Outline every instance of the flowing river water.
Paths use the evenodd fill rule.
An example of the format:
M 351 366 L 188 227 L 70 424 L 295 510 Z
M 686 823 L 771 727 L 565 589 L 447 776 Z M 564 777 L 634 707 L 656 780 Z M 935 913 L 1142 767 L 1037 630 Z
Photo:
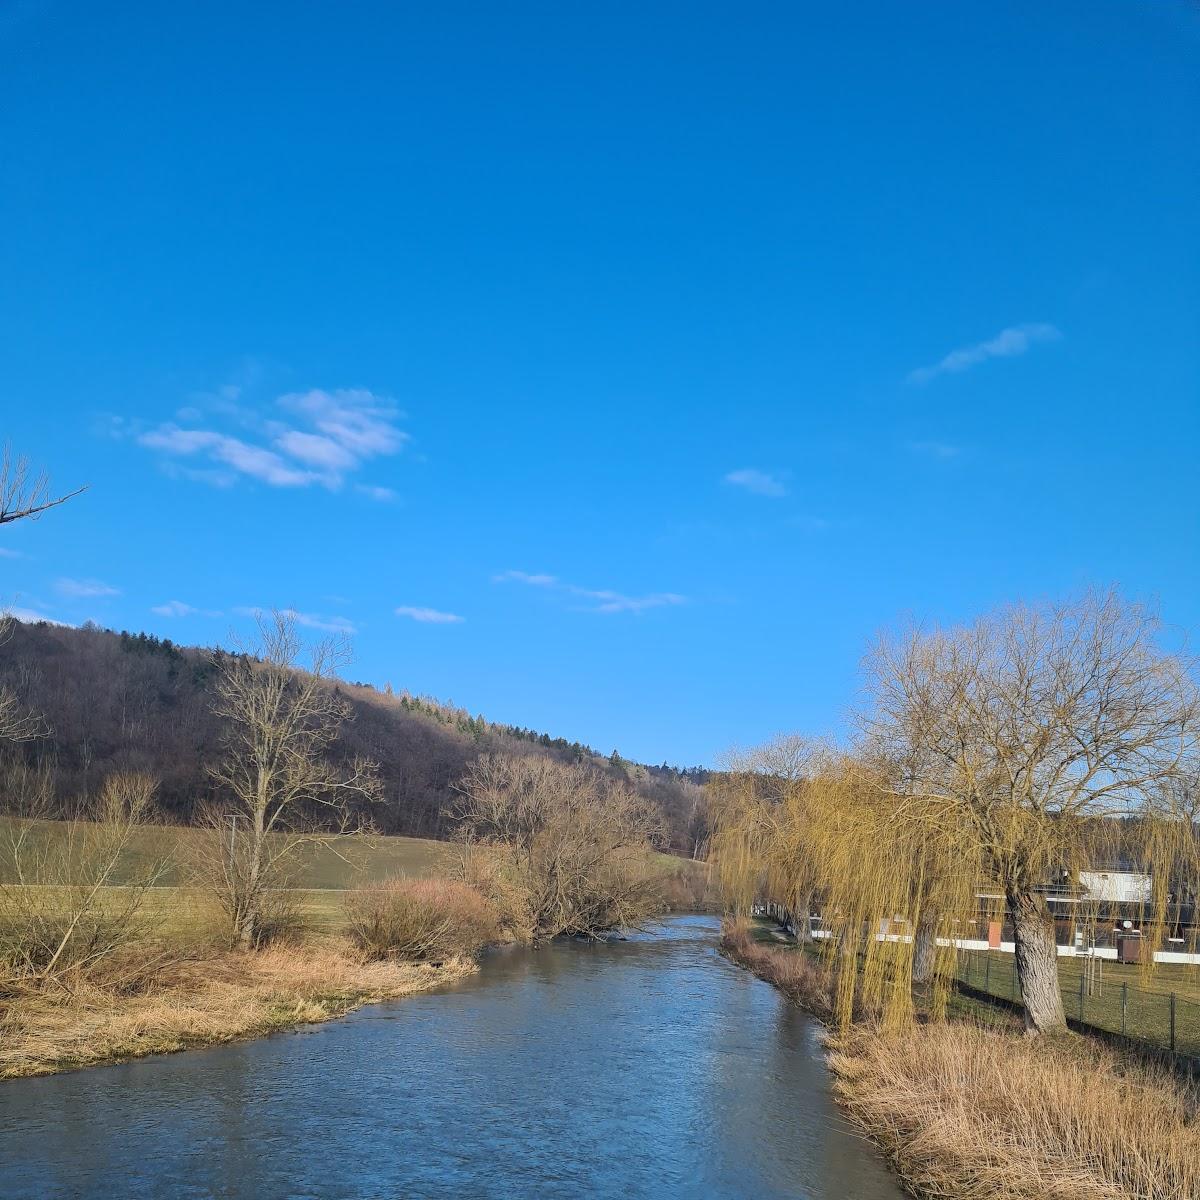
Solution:
M 833 1103 L 816 1025 L 766 984 L 718 956 L 715 918 L 677 917 L 626 941 L 498 951 L 486 957 L 478 975 L 437 991 L 363 1009 L 341 1020 L 257 1041 L 0 1085 L 0 1195 L 7 1200 L 63 1198 L 210 1198 L 229 1200 L 400 1198 L 623 1198 L 895 1200 L 902 1194 L 875 1150 L 848 1126 Z

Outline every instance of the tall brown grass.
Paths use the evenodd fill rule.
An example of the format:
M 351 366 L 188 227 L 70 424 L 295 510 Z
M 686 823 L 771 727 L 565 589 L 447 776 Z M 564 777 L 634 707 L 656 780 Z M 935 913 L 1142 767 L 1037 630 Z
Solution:
M 884 1147 L 908 1189 L 916 1195 L 957 1200 L 1191 1200 L 1200 1197 L 1200 1093 L 1173 1071 L 1080 1036 L 1029 1038 L 1015 1031 L 987 1029 L 972 1021 L 912 1023 L 900 1031 L 881 1028 L 876 1013 L 856 1007 L 856 1023 L 831 1043 L 830 1061 L 840 1101 L 864 1130 Z M 728 925 L 722 934 L 722 953 L 782 990 L 788 997 L 829 1024 L 835 1019 L 836 982 L 832 967 L 795 949 L 756 942 L 745 925 Z
M 393 957 L 415 961 L 437 961 L 458 956 L 472 957 L 498 936 L 499 924 L 495 906 L 475 889 L 463 882 L 443 879 L 399 879 L 358 888 L 347 896 L 346 907 L 350 936 L 365 956 L 375 960 Z
M 1095 1042 L 1078 1037 L 1037 1039 L 986 1030 L 969 1023 L 917 1025 L 900 1036 L 858 1027 L 836 1042 L 830 1060 L 838 1079 L 837 1093 L 853 1117 L 888 1150 L 903 1180 L 918 1194 L 967 1200 L 1180 1200 L 1200 1196 L 1200 1095 L 1171 1072 L 1123 1056 Z
M 756 942 L 745 924 L 726 924 L 722 932 L 720 948 L 727 957 L 778 988 L 791 1000 L 826 1022 L 833 1020 L 836 985 L 834 974 L 827 966 L 794 949 L 776 948 Z
M 272 946 L 255 952 L 222 951 L 173 960 L 160 959 L 153 974 L 144 972 L 120 985 L 118 974 L 99 985 L 92 976 L 69 991 L 40 988 L 0 998 L 0 1079 L 38 1074 L 242 1039 L 340 1015 L 359 1005 L 428 989 L 473 970 L 468 959 L 450 959 L 439 968 L 413 963 L 369 962 L 342 938 Z

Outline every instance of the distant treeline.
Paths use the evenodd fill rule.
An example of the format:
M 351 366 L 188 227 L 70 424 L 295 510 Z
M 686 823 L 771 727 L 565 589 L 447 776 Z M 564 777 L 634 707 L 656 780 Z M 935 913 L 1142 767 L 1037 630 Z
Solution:
M 0 647 L 0 684 L 8 686 L 26 706 L 43 714 L 49 728 L 43 737 L 6 750 L 0 785 L 0 810 L 11 805 L 17 781 L 14 764 L 43 774 L 64 816 L 86 802 L 107 774 L 122 769 L 145 771 L 160 779 L 159 802 L 165 818 L 187 824 L 205 801 L 221 801 L 205 768 L 218 754 L 223 729 L 212 710 L 212 687 L 221 651 L 187 647 L 143 633 L 112 632 L 90 624 L 80 628 L 15 622 L 9 640 Z M 367 683 L 335 684 L 355 712 L 334 749 L 334 758 L 369 757 L 380 764 L 385 800 L 371 809 L 372 822 L 384 833 L 441 838 L 450 832 L 449 813 L 457 795 L 453 788 L 467 766 L 482 753 L 499 751 L 549 756 L 563 762 L 588 762 L 631 785 L 662 810 L 670 850 L 689 855 L 703 852 L 708 833 L 703 786 L 709 775 L 705 769 L 644 765 L 533 729 L 493 723 L 462 708 Z

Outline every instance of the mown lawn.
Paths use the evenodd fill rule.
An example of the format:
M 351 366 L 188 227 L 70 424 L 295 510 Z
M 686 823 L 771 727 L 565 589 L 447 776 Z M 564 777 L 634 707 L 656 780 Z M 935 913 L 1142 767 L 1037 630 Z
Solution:
M 1181 1053 L 1200 1055 L 1200 967 L 1160 963 L 1151 970 L 1135 965 L 1097 959 L 1093 978 L 1088 981 L 1088 959 L 1066 955 L 1058 960 L 1060 985 L 1067 1017 L 1108 1032 L 1118 1033 L 1166 1048 L 1171 1048 L 1171 997 L 1174 993 L 1174 1048 Z M 997 952 L 973 951 L 960 954 L 958 978 L 978 990 L 1019 1003 L 1014 955 Z
M 446 871 L 454 849 L 449 843 L 407 837 L 321 837 L 298 849 L 290 882 L 299 889 L 338 889 L 397 876 L 426 877 Z M 170 863 L 159 881 L 164 885 L 187 886 L 190 862 L 202 840 L 214 837 L 211 831 L 175 826 L 146 826 L 136 832 L 134 842 L 121 868 L 119 882 L 125 882 L 144 873 L 145 865 L 166 858 Z M 61 822 L 37 822 L 37 836 L 51 845 L 65 837 L 65 827 Z M 0 817 L 0 850 L 6 844 L 11 818 Z M 5 856 L 0 852 L 0 882 L 10 881 L 4 878 Z

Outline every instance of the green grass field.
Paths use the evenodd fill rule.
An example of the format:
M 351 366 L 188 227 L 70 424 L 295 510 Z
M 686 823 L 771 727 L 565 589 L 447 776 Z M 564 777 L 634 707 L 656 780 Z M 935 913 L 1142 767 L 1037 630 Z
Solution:
M 1067 1017 L 1101 1031 L 1118 1034 L 1163 1049 L 1172 1049 L 1172 993 L 1174 997 L 1174 1049 L 1179 1053 L 1200 1057 L 1200 967 L 1160 963 L 1149 973 L 1138 966 L 1100 959 L 1089 982 L 1086 959 L 1064 956 L 1058 959 L 1060 986 Z M 999 952 L 969 951 L 959 954 L 957 978 L 975 990 L 1020 1005 L 1020 994 L 1015 972 L 1015 956 Z M 821 944 L 811 943 L 803 947 L 780 933 L 774 922 L 766 918 L 755 920 L 751 934 L 760 942 L 797 949 L 821 958 Z M 950 1013 L 991 1023 L 998 1009 L 975 997 L 961 994 L 951 999 Z
M 1098 959 L 1090 983 L 1087 971 L 1088 959 L 1065 956 L 1058 959 L 1060 985 L 1067 1017 L 1109 1033 L 1117 1033 L 1161 1047 L 1171 1048 L 1171 998 L 1174 994 L 1174 1048 L 1181 1053 L 1200 1056 L 1200 967 L 1169 964 L 1156 965 L 1151 973 L 1139 966 Z M 979 951 L 960 954 L 958 978 L 979 991 L 1019 1003 L 1020 998 L 1013 954 Z
M 339 889 L 398 876 L 425 877 L 445 872 L 450 863 L 453 851 L 451 844 L 424 839 L 397 837 L 334 838 L 317 838 L 297 851 L 291 883 L 301 889 Z M 159 882 L 166 886 L 187 886 L 188 866 L 201 839 L 213 837 L 211 832 L 188 827 L 147 826 L 139 830 L 121 870 L 125 880 L 136 877 L 148 863 L 167 858 L 170 864 Z M 64 826 L 56 822 L 38 822 L 37 836 L 51 843 L 64 836 Z M 4 844 L 9 818 L 0 817 L 0 849 Z M 4 882 L 4 858 L 0 853 L 0 882 Z
M 307 927 L 320 931 L 337 931 L 344 923 L 344 891 L 354 886 L 398 877 L 425 878 L 448 874 L 454 866 L 455 848 L 452 843 L 405 837 L 330 837 L 315 838 L 298 848 L 289 871 L 289 888 Z M 118 872 L 116 886 L 143 875 L 147 865 L 168 859 L 168 867 L 148 895 L 144 911 L 151 920 L 159 921 L 164 932 L 179 934 L 205 929 L 217 919 L 211 897 L 190 883 L 189 865 L 200 839 L 213 837 L 211 832 L 188 827 L 148 826 L 138 830 L 133 844 Z M 659 854 L 658 863 L 670 874 L 708 878 L 706 864 Z M 52 853 L 55 840 L 65 838 L 65 826 L 56 822 L 38 822 L 36 834 Z M 5 873 L 3 849 L 11 820 L 0 816 L 0 884 L 13 882 Z

